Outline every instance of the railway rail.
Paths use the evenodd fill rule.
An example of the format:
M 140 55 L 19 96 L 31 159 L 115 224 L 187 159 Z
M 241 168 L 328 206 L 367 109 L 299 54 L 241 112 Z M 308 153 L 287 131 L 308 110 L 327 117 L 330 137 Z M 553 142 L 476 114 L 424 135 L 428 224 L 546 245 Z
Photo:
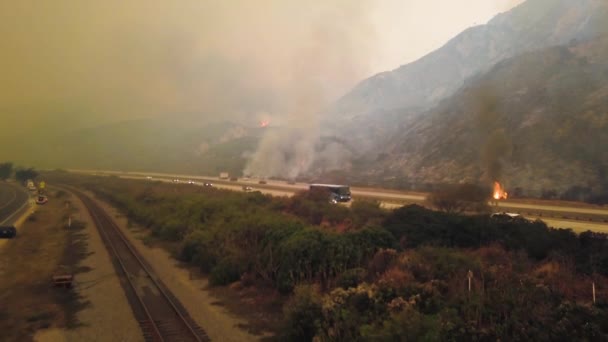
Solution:
M 154 273 L 151 268 L 130 243 L 111 217 L 94 201 L 87 195 L 75 189 L 68 189 L 82 200 L 90 214 L 112 258 L 113 263 L 133 312 L 140 325 L 145 341 L 211 341 L 206 333 L 192 320 L 187 311 Z

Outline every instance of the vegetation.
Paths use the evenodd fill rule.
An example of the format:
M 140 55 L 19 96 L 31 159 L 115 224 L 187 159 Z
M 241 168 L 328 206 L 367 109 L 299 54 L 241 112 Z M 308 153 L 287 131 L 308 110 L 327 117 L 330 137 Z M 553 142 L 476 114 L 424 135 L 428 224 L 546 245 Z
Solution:
M 418 206 L 408 206 L 390 212 L 380 209 L 377 203 L 361 202 L 349 207 L 329 204 L 325 195 L 303 192 L 291 198 L 275 198 L 257 193 L 230 192 L 206 187 L 123 180 L 113 177 L 96 178 L 69 176 L 71 182 L 88 188 L 120 208 L 131 220 L 149 228 L 155 238 L 174 242 L 176 258 L 197 266 L 208 275 L 211 283 L 217 287 L 239 281 L 244 286 L 271 288 L 285 295 L 284 323 L 276 334 L 278 339 L 289 341 L 310 341 L 314 338 L 322 341 L 405 340 L 604 340 L 608 338 L 608 240 L 606 235 L 589 232 L 577 235 L 570 230 L 548 228 L 542 221 L 493 219 L 486 215 L 466 216 L 448 212 L 437 212 Z M 592 302 L 592 283 L 596 288 L 596 304 Z
M 11 177 L 13 170 L 13 164 L 9 162 L 4 162 L 6 163 L 0 163 L 0 180 L 5 180 Z
M 39 174 L 34 168 L 24 168 L 20 167 L 14 168 L 13 162 L 2 162 L 0 165 L 0 180 L 5 180 L 9 178 L 13 175 L 14 170 L 14 175 L 16 180 L 20 182 L 24 183 L 28 180 L 32 179 L 32 180 L 36 178 Z
M 31 168 L 17 168 L 15 172 L 15 176 L 16 180 L 23 183 L 30 179 L 32 180 L 36 178 L 39 174 L 35 169 Z

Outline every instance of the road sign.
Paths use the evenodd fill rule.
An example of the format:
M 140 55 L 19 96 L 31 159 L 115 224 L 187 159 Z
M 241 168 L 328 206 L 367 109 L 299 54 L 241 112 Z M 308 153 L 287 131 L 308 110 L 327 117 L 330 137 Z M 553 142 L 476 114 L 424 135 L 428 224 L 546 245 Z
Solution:
M 39 184 L 39 188 L 42 189 L 44 189 L 46 185 L 47 184 L 43 181 L 42 180 Z

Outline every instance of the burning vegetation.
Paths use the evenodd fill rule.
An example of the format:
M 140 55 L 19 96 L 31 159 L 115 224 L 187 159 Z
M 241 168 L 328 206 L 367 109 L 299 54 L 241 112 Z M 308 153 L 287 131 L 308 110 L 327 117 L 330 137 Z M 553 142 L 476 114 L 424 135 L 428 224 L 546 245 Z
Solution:
M 494 183 L 493 198 L 496 200 L 505 200 L 508 198 L 508 194 L 497 180 Z

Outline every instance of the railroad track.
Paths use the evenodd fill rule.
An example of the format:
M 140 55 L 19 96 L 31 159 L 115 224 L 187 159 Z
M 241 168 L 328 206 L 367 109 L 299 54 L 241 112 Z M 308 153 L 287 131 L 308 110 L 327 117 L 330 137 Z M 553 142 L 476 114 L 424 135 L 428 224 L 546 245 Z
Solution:
M 70 190 L 82 200 L 94 221 L 109 252 L 132 310 L 141 327 L 145 341 L 211 341 L 207 335 L 190 317 L 187 311 L 157 277 L 153 272 L 151 268 L 129 242 L 110 216 L 96 203 L 89 196 L 70 187 Z

